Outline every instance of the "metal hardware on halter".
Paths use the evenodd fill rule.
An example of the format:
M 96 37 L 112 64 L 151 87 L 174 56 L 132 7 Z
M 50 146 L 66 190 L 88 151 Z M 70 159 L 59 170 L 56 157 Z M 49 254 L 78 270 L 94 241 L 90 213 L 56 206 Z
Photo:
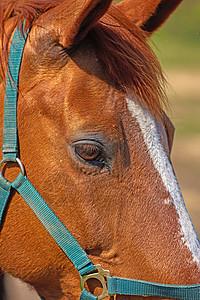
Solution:
M 4 158 L 0 163 L 0 177 L 6 178 L 2 175 L 2 168 L 5 163 L 13 162 L 17 164 L 20 169 L 21 174 L 24 175 L 25 175 L 25 173 L 23 165 L 19 158 Z
M 108 294 L 108 290 L 106 281 L 105 276 L 110 277 L 111 277 L 110 271 L 108 270 L 104 270 L 101 265 L 97 264 L 99 265 L 94 265 L 95 269 L 96 267 L 97 272 L 92 273 L 87 275 L 81 276 L 80 277 L 81 290 L 83 290 L 85 287 L 85 283 L 90 279 L 95 279 L 99 281 L 101 283 L 103 290 L 101 294 L 102 295 L 99 295 L 97 299 L 100 300 L 112 295 Z

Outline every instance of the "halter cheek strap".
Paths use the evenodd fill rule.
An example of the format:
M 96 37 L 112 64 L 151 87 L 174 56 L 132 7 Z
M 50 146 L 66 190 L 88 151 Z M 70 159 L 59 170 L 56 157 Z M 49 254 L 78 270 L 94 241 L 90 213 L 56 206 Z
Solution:
M 160 296 L 160 297 L 181 299 L 190 300 L 200 300 L 200 285 L 191 285 L 185 286 L 161 284 L 111 276 L 109 271 L 103 270 L 100 265 L 94 266 L 92 262 L 85 251 L 59 219 L 32 185 L 24 174 L 23 165 L 19 159 L 17 127 L 17 110 L 18 84 L 19 74 L 22 57 L 27 35 L 22 35 L 16 28 L 10 48 L 9 60 L 8 64 L 10 73 L 7 77 L 5 92 L 4 114 L 3 145 L 3 159 L 0 165 L 1 170 L 3 165 L 12 162 L 16 162 L 19 166 L 21 171 L 17 178 L 12 182 L 8 182 L 0 172 L 0 223 L 5 212 L 5 208 L 12 189 L 16 190 L 20 194 L 55 241 L 62 250 L 71 261 L 79 273 L 81 278 L 81 286 L 82 292 L 79 300 L 100 300 L 106 297 L 117 294 L 126 295 Z M 85 284 L 87 280 L 92 278 L 99 280 L 103 288 L 103 292 L 99 297 L 92 294 L 85 289 Z

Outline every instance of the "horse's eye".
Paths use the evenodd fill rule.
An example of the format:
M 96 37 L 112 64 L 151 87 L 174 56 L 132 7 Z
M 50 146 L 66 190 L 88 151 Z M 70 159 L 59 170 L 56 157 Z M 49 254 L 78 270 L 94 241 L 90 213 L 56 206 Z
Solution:
M 96 145 L 92 144 L 79 144 L 75 146 L 75 152 L 78 157 L 89 163 L 103 167 L 104 165 L 104 158 L 102 153 L 102 149 Z

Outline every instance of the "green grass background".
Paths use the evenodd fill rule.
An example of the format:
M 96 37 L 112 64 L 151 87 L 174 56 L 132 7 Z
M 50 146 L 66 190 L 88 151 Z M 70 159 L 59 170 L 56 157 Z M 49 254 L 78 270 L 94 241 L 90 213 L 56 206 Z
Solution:
M 161 63 L 164 68 L 176 68 L 174 67 L 183 68 L 183 67 L 196 68 L 194 69 L 200 68 L 200 0 L 184 0 L 176 10 L 162 27 L 162 28 L 155 32 L 152 39 L 158 48 L 154 50 L 159 58 Z M 121 2 L 121 0 L 114 1 L 117 3 Z
M 189 77 L 192 71 L 197 74 L 195 79 L 196 84 L 200 86 L 200 0 L 184 0 L 178 8 L 163 26 L 161 29 L 154 33 L 152 39 L 156 46 L 157 47 L 153 47 L 154 51 L 158 57 L 161 64 L 165 71 L 170 74 L 171 70 L 188 73 L 188 80 L 194 80 Z M 170 98 L 174 112 L 172 116 L 173 121 L 176 128 L 176 136 L 181 137 L 200 134 L 200 94 L 198 93 L 190 95 L 189 93 L 182 93 Z M 187 89 L 184 85 L 183 89 Z
M 160 60 L 160 61 L 164 68 L 189 68 L 200 69 L 200 0 L 184 0 L 178 8 L 163 26 L 162 28 L 153 35 L 153 40 L 160 50 L 155 50 L 156 53 Z

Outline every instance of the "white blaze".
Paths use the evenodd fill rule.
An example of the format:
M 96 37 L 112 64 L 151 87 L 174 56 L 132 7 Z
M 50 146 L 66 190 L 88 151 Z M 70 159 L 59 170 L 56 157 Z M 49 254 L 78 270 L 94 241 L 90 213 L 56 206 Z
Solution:
M 148 110 L 144 108 L 138 103 L 135 103 L 128 95 L 127 100 L 127 106 L 132 115 L 137 121 L 141 130 L 143 135 L 144 141 L 147 147 L 151 158 L 155 167 L 159 173 L 164 185 L 166 189 L 169 193 L 175 206 L 177 212 L 179 217 L 179 222 L 181 227 L 181 231 L 180 233 L 183 241 L 187 246 L 192 254 L 194 260 L 200 268 L 200 244 L 198 238 L 196 234 L 188 213 L 186 209 L 182 195 L 176 178 L 171 164 L 165 151 L 161 143 L 160 137 L 155 120 Z M 167 202 L 169 203 L 169 198 Z

